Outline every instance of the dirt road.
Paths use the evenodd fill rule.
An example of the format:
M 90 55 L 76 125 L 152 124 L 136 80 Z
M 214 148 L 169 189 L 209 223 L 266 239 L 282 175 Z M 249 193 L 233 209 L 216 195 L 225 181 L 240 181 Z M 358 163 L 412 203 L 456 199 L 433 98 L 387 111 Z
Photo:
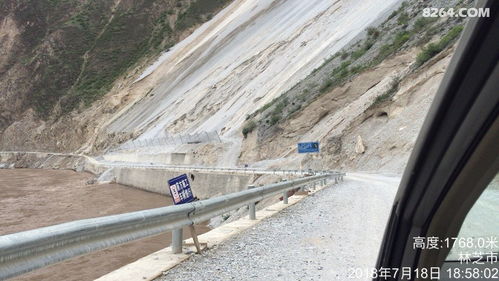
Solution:
M 108 215 L 166 206 L 171 204 L 171 199 L 164 196 L 116 184 L 86 184 L 93 178 L 92 174 L 63 170 L 19 169 L 0 169 L 0 235 L 8 234 L 74 220 Z M 83 256 L 32 272 L 11 280 L 48 280 L 81 281 L 92 280 L 146 255 L 168 246 L 171 240 L 170 234 L 162 234 L 157 236 L 130 243 Z M 202 234 L 208 228 L 199 226 L 197 231 Z

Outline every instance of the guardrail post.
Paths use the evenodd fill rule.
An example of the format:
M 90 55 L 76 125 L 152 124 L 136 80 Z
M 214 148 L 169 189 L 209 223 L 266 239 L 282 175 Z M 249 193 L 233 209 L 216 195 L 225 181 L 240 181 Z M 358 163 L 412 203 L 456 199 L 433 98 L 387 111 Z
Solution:
M 249 219 L 252 220 L 256 220 L 256 209 L 255 202 L 252 202 L 248 204 L 249 210 Z M 253 185 L 248 185 L 248 189 L 251 189 L 256 187 Z
M 174 229 L 172 232 L 172 242 L 171 246 L 172 250 L 172 253 L 177 254 L 182 253 L 182 244 L 183 238 L 182 240 L 183 233 L 183 229 L 181 228 L 177 229 Z
M 288 204 L 288 193 L 286 190 L 283 194 L 283 204 Z

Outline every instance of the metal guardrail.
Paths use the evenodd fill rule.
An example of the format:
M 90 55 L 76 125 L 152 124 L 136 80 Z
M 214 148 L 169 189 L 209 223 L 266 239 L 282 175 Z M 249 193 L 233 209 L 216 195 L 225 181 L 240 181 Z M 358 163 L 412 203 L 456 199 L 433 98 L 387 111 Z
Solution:
M 209 199 L 186 204 L 89 219 L 80 220 L 42 228 L 6 235 L 0 237 L 0 280 L 12 277 L 77 256 L 164 232 L 177 230 L 183 227 L 199 223 L 232 210 L 283 192 L 286 199 L 288 190 L 319 182 L 325 183 L 331 176 L 336 180 L 343 178 L 343 173 L 328 173 L 254 188 Z

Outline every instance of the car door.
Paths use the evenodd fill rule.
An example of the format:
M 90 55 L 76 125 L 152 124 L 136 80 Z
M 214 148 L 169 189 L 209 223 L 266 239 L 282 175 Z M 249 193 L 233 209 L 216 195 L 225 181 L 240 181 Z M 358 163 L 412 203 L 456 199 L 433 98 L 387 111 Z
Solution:
M 459 238 L 459 233 L 468 214 L 486 189 L 495 190 L 494 179 L 499 169 L 499 20 L 498 15 L 499 1 L 478 1 L 477 7 L 490 9 L 490 17 L 470 18 L 433 102 L 406 168 L 395 200 L 379 254 L 376 270 L 373 275 L 373 280 L 493 280 L 482 274 L 466 279 L 464 275 L 446 275 L 449 269 L 453 272 L 464 272 L 469 266 L 448 258 Z M 488 212 L 494 225 L 499 221 L 499 202 L 492 201 L 493 208 Z M 490 263 L 477 268 L 497 269 L 497 263 Z M 432 279 L 432 270 L 440 273 L 439 279 Z M 427 249 L 430 238 L 432 243 L 432 249 Z M 499 237 L 499 233 L 495 233 L 490 236 Z M 491 253 L 498 253 L 493 248 Z M 485 269 L 478 269 L 483 274 Z M 403 271 L 408 274 L 402 276 Z

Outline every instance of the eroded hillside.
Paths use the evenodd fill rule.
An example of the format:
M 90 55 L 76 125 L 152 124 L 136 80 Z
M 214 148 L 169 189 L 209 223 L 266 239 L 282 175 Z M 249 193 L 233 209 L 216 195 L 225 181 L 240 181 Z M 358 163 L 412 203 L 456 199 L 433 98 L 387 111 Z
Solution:
M 437 5 L 431 2 L 407 1 L 379 24 L 371 26 L 345 49 L 333 55 L 307 77 L 285 93 L 248 116 L 242 131 L 245 139 L 239 163 L 250 163 L 261 162 L 265 165 L 282 166 L 294 168 L 333 169 L 402 172 L 418 133 L 454 50 L 454 46 L 463 28 L 464 20 L 452 18 L 423 18 L 421 12 L 425 7 Z M 321 152 L 317 154 L 303 155 L 296 154 L 296 142 L 319 141 L 321 145 Z M 456 1 L 444 3 L 454 7 L 470 5 L 469 1 Z
M 95 126 L 91 120 L 86 120 L 82 112 L 89 111 L 88 107 L 100 99 L 110 91 L 117 80 L 125 80 L 138 67 L 184 38 L 198 25 L 212 18 L 215 13 L 227 4 L 230 0 L 185 0 L 181 1 L 167 0 L 139 1 L 120 0 L 110 1 L 80 0 L 36 0 L 26 1 L 8 0 L 0 2 L 0 145 L 5 149 L 72 150 L 79 148 Z M 99 114 L 92 107 L 93 114 Z M 111 107 L 104 111 L 113 111 Z
M 112 122 L 108 128 L 108 133 L 141 132 L 139 139 L 154 138 L 172 134 L 206 131 L 217 131 L 227 139 L 240 137 L 240 127 L 247 115 L 280 95 L 304 77 L 324 59 L 344 46 L 383 12 L 398 1 L 325 1 L 321 0 L 309 1 L 290 0 L 286 1 L 253 1 L 247 0 L 235 2 L 219 14 L 208 24 L 171 50 L 152 75 L 137 83 L 136 88 L 142 84 L 152 84 L 151 88 L 142 87 L 142 91 L 151 93 L 132 106 Z M 359 16 L 350 16 L 355 12 Z
M 286 166 L 290 168 L 334 169 L 349 170 L 380 171 L 401 173 L 412 149 L 417 135 L 453 52 L 453 47 L 444 52 L 431 59 L 425 66 L 411 73 L 410 69 L 416 57 L 418 49 L 409 49 L 387 60 L 370 70 L 361 73 L 351 80 L 327 92 L 288 118 L 277 123 L 265 137 L 259 139 L 257 133 L 249 133 L 244 143 L 240 161 L 244 163 L 249 163 L 274 159 L 269 165 L 276 166 Z M 313 140 L 321 142 L 321 150 L 319 154 L 303 156 L 296 154 L 296 142 Z M 390 92 L 389 98 L 382 97 Z
M 400 172 L 403 167 L 465 23 L 463 18 L 423 18 L 421 12 L 426 6 L 463 8 L 471 5 L 471 1 L 362 1 L 236 0 L 213 16 L 201 12 L 195 1 L 162 7 L 148 2 L 142 6 L 124 1 L 116 1 L 104 26 L 95 36 L 92 47 L 79 56 L 82 61 L 80 71 L 64 95 L 58 98 L 47 120 L 39 117 L 40 111 L 26 103 L 20 103 L 18 116 L 4 114 L 2 144 L 4 149 L 64 150 L 98 154 L 113 150 L 106 158 L 115 161 L 149 161 L 155 153 L 163 153 L 168 160 L 178 156 L 173 164 L 201 164 L 220 166 L 248 165 L 260 167 L 374 170 Z M 110 50 L 136 47 L 133 32 L 107 45 L 98 42 L 109 32 L 123 32 L 113 27 L 118 15 L 142 18 L 145 22 L 130 21 L 134 29 L 147 28 L 143 35 L 148 52 L 138 52 L 134 62 L 126 65 L 106 88 L 86 88 L 90 97 L 99 102 L 76 102 L 75 110 L 64 110 L 66 100 L 85 97 L 78 89 L 88 75 L 102 71 L 109 75 L 109 70 L 90 60 L 100 58 Z M 297 155 L 296 143 L 301 141 L 321 141 L 321 154 Z M 217 142 L 193 140 L 190 135 L 215 133 Z M 16 31 L 3 27 L 3 38 L 15 38 Z M 210 11 L 219 9 L 225 2 L 213 1 Z M 111 56 L 110 66 L 123 63 L 121 59 Z M 63 25 L 67 29 L 84 28 L 70 22 Z M 18 27 L 7 17 L 2 26 Z M 3 40 L 5 46 L 14 46 L 17 40 Z M 196 24 L 211 19 L 189 34 Z M 182 41 L 172 47 L 172 42 L 185 37 Z M 62 5 L 67 5 L 68 1 L 54 1 Z M 13 98 L 18 96 L 6 94 L 1 97 Z M 188 18 L 189 25 L 180 24 Z

